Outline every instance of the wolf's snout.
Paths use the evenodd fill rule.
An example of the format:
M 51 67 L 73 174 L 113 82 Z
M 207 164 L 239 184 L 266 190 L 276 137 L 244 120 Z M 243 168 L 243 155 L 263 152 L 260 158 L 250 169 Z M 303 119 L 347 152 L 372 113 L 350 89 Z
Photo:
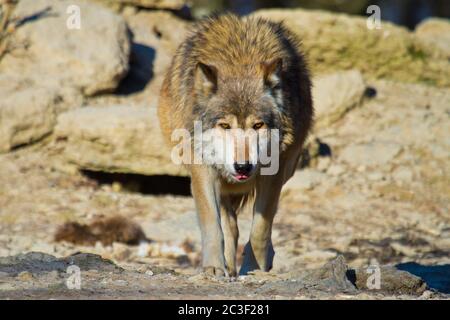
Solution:
M 243 175 L 249 175 L 253 169 L 253 165 L 247 161 L 244 163 L 234 163 L 234 167 L 237 173 Z

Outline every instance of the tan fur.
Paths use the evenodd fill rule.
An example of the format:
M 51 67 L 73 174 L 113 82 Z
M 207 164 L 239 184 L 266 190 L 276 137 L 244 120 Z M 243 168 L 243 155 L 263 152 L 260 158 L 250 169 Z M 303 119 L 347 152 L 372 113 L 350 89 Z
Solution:
M 243 275 L 254 269 L 270 270 L 274 253 L 271 240 L 272 221 L 276 211 L 282 186 L 294 173 L 305 138 L 311 125 L 313 115 L 309 74 L 297 39 L 281 23 L 274 23 L 258 18 L 240 18 L 231 14 L 207 18 L 197 24 L 187 39 L 180 45 L 164 80 L 161 91 L 158 112 L 162 132 L 169 146 L 173 147 L 178 142 L 170 141 L 173 130 L 183 128 L 193 132 L 193 121 L 202 120 L 205 128 L 217 128 L 223 120 L 231 127 L 247 129 L 264 120 L 265 127 L 281 130 L 279 169 L 277 174 L 270 176 L 255 174 L 244 183 L 236 183 L 225 177 L 218 168 L 205 165 L 186 165 L 191 174 L 192 190 L 198 212 L 203 246 L 203 268 L 214 275 L 236 275 L 237 215 L 247 203 L 253 212 L 253 223 L 249 241 L 245 248 L 243 264 L 240 271 Z M 248 157 L 247 149 L 244 154 Z

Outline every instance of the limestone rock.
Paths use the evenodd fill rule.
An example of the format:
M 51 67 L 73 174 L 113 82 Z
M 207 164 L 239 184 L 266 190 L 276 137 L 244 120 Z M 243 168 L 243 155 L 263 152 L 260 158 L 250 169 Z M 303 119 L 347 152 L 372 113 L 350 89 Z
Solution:
M 75 164 L 80 168 L 97 171 L 144 174 L 149 175 L 187 175 L 181 166 L 174 165 L 170 158 L 170 150 L 165 145 L 159 129 L 159 124 L 156 113 L 156 109 L 151 108 L 122 106 L 118 106 L 100 107 L 102 106 L 80 108 L 60 115 L 55 131 L 57 139 L 66 140 L 63 157 L 69 162 Z
M 187 6 L 187 1 L 183 0 L 93 0 L 106 5 L 110 7 L 116 8 L 125 5 L 127 5 L 139 7 L 151 9 L 156 9 L 177 10 L 181 10 Z
M 126 18 L 130 29 L 133 35 L 130 60 L 130 72 L 124 80 L 119 90 L 125 93 L 135 92 L 145 88 L 144 96 L 145 104 L 156 105 L 157 100 L 164 75 L 171 62 L 173 56 L 178 46 L 184 39 L 187 33 L 188 27 L 188 23 L 170 12 L 158 11 L 141 11 L 136 14 Z
M 427 286 L 425 282 L 420 278 L 406 271 L 399 270 L 392 266 L 378 266 L 380 281 L 380 288 L 375 288 L 371 286 L 377 283 L 372 283 L 370 277 L 374 277 L 376 270 L 374 269 L 370 270 L 363 268 L 357 269 L 355 272 L 355 282 L 357 289 L 364 290 L 370 289 L 375 290 L 377 289 L 386 292 L 397 294 L 403 294 L 420 295 L 426 290 Z
M 86 253 L 79 253 L 63 258 L 57 258 L 51 255 L 38 252 L 31 252 L 24 254 L 19 254 L 14 256 L 0 257 L 0 271 L 11 275 L 18 276 L 22 275 L 48 273 L 54 271 L 65 273 L 69 265 L 76 265 L 82 270 L 98 270 L 106 272 L 120 272 L 122 269 L 114 264 L 110 261 L 102 258 L 98 255 Z M 26 279 L 30 279 L 27 275 Z
M 365 75 L 378 78 L 387 78 L 400 81 L 411 82 L 423 82 L 444 87 L 450 86 L 450 66 L 446 57 L 432 55 L 429 48 L 421 42 L 405 28 L 383 21 L 381 29 L 375 29 L 371 30 L 367 28 L 367 19 L 363 17 L 356 17 L 343 14 L 336 14 L 318 10 L 310 11 L 302 9 L 265 9 L 254 12 L 254 15 L 267 18 L 276 21 L 281 21 L 301 38 L 303 46 L 311 66 L 313 73 L 317 74 L 340 70 L 358 69 Z
M 356 70 L 350 70 L 316 78 L 313 83 L 313 92 L 312 90 L 316 120 L 315 127 L 322 127 L 330 125 L 342 118 L 350 110 L 360 105 L 366 88 L 364 80 L 360 72 Z
M 90 95 L 115 90 L 120 80 L 127 74 L 130 45 L 126 23 L 122 17 L 100 6 L 90 2 L 76 0 L 72 1 L 64 0 L 60 1 L 42 0 L 24 0 L 19 2 L 14 12 L 15 17 L 22 21 L 14 33 L 12 41 L 18 48 L 16 54 L 7 54 L 0 63 L 0 73 L 12 73 L 21 75 L 25 78 L 38 78 L 40 83 L 53 84 L 59 87 L 70 87 L 77 88 L 86 95 Z M 77 10 L 80 14 L 80 28 L 76 28 L 75 17 Z M 24 51 L 17 54 L 20 50 Z
M 0 152 L 5 152 L 10 150 L 15 147 L 37 141 L 52 132 L 58 114 L 71 108 L 81 103 L 81 97 L 76 90 L 69 88 L 58 88 L 54 86 L 44 84 L 40 84 L 22 80 L 17 77 L 4 74 L 0 76 L 0 108 Z
M 448 58 L 450 58 L 450 24 L 449 20 L 436 18 L 430 18 L 421 23 L 417 26 L 415 30 L 415 34 L 419 40 L 424 42 L 425 46 L 427 44 L 433 46 L 437 48 Z

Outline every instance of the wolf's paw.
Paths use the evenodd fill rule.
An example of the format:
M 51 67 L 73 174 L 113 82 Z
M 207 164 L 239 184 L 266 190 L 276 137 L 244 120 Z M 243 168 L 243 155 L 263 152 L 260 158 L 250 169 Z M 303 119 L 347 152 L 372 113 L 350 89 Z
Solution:
M 207 267 L 203 267 L 203 274 L 207 277 L 211 279 L 223 281 L 230 281 L 230 275 L 226 269 L 218 267 L 209 266 Z

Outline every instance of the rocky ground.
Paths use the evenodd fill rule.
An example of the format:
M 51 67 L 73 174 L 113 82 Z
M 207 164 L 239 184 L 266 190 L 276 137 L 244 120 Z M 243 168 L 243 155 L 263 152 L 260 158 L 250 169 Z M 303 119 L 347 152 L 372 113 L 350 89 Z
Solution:
M 86 10 L 105 10 L 96 21 L 96 31 L 84 35 L 92 45 L 101 38 L 114 65 L 103 66 L 102 53 L 83 45 L 81 51 L 66 50 L 76 45 L 79 38 L 61 37 L 54 43 L 45 42 L 38 30 L 55 29 L 58 17 L 39 20 L 40 28 L 18 28 L 18 37 L 29 45 L 9 54 L 0 63 L 0 91 L 5 98 L 0 103 L 0 217 L 0 298 L 114 298 L 153 298 L 174 299 L 199 298 L 304 299 L 448 299 L 450 291 L 450 214 L 449 210 L 450 90 L 444 85 L 448 78 L 437 73 L 433 74 L 433 85 L 426 81 L 402 81 L 406 70 L 396 70 L 385 78 L 356 66 L 318 73 L 314 80 L 317 121 L 298 171 L 285 187 L 273 230 L 273 240 L 276 253 L 273 270 L 269 273 L 257 273 L 231 281 L 216 281 L 198 273 L 200 242 L 193 201 L 189 194 L 189 183 L 184 171 L 172 165 L 162 145 L 154 112 L 161 77 L 177 44 L 183 37 L 190 22 L 174 15 L 172 11 L 125 9 L 121 16 L 101 7 L 86 4 Z M 53 240 L 58 227 L 67 222 L 90 223 L 94 220 L 117 215 L 124 216 L 140 225 L 149 241 L 138 245 L 114 244 L 77 245 Z M 81 268 L 81 290 L 68 289 L 71 276 L 67 271 L 70 264 Z M 240 246 L 245 245 L 252 217 L 245 212 L 240 218 Z M 368 270 L 380 270 L 381 289 L 371 289 Z M 39 56 L 41 51 L 56 54 L 58 63 L 53 64 Z M 49 0 L 34 1 L 35 6 L 51 4 Z M 42 74 L 49 82 L 39 81 L 35 74 Z M 132 37 L 126 34 L 124 24 L 132 30 Z M 73 70 L 79 73 L 65 72 L 61 79 L 61 70 Z M 33 10 L 32 5 L 26 6 L 17 10 Z M 102 23 L 111 30 L 104 35 Z M 24 73 L 30 63 L 34 72 Z M 348 23 L 344 16 L 337 21 Z

